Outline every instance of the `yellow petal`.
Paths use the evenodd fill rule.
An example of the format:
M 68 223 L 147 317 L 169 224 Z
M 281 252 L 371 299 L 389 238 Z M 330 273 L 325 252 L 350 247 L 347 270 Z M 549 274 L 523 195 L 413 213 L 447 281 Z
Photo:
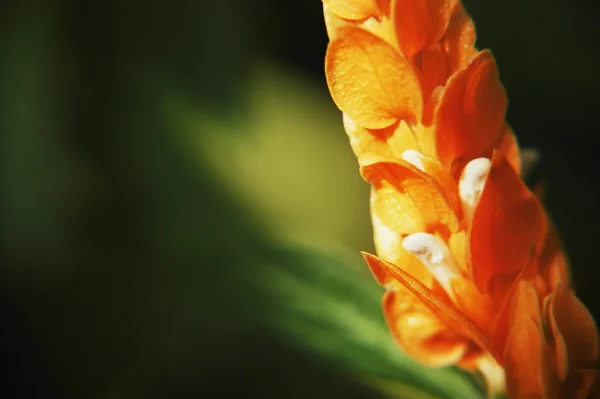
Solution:
M 394 232 L 405 235 L 414 233 L 425 230 L 425 224 L 423 218 L 416 205 L 410 196 L 388 182 L 384 180 L 373 180 L 370 181 L 374 186 L 374 192 L 371 199 L 371 207 L 372 211 L 384 225 Z
M 323 0 L 323 4 L 327 6 L 332 12 L 341 18 L 352 20 L 359 20 L 374 16 L 379 16 L 380 11 L 376 0 Z
M 356 22 L 342 18 L 333 12 L 326 2 L 324 2 L 323 5 L 324 20 L 328 36 L 331 41 L 338 37 L 338 33 L 342 28 L 356 25 Z
M 382 129 L 367 129 L 358 125 L 345 113 L 343 119 L 345 130 L 350 140 L 350 144 L 357 158 L 366 153 L 373 153 L 385 156 L 400 158 L 402 153 L 406 150 L 418 148 L 416 139 L 410 127 L 403 121 Z

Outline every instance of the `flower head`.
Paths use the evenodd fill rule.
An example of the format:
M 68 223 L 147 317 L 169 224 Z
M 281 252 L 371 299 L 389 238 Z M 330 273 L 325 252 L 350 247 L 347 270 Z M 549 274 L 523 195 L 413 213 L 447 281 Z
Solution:
M 586 398 L 596 381 L 599 352 L 597 328 L 585 306 L 577 299 L 571 287 L 567 263 L 556 234 L 537 196 L 522 182 L 519 149 L 512 130 L 505 121 L 507 97 L 490 50 L 476 50 L 474 25 L 458 0 L 323 0 L 325 20 L 330 40 L 325 60 L 326 75 L 332 98 L 343 113 L 343 123 L 359 163 L 361 176 L 372 185 L 371 209 L 377 255 L 363 254 L 377 281 L 386 289 L 382 305 L 390 329 L 406 353 L 431 366 L 455 365 L 484 373 L 491 390 L 505 390 L 513 398 Z

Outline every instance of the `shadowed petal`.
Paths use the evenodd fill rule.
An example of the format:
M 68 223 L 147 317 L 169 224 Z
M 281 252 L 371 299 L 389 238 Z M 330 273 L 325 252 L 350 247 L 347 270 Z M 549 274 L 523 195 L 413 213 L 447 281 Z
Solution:
M 600 392 L 592 392 L 592 388 L 598 379 L 598 371 L 595 369 L 580 369 L 572 371 L 567 379 L 561 388 L 561 398 L 578 399 L 582 399 L 591 398 L 596 399 L 600 396 Z
M 598 339 L 598 335 L 594 321 L 591 315 L 584 305 L 573 294 L 571 290 L 566 287 L 561 283 L 557 287 L 550 300 L 548 314 L 553 333 L 557 338 L 559 333 L 563 336 L 568 350 L 568 362 L 569 368 L 573 369 L 591 367 L 597 362 L 599 354 Z
M 359 157 L 366 153 L 374 153 L 384 156 L 400 158 L 402 153 L 409 149 L 418 149 L 416 137 L 408 125 L 403 121 L 381 129 L 367 129 L 357 125 L 347 114 L 343 114 L 343 119 L 344 127 L 349 137 L 351 146 L 356 156 Z
M 395 27 L 399 45 L 406 57 L 410 58 L 423 48 L 433 44 L 441 38 L 445 31 L 449 22 L 451 11 L 451 0 L 392 0 L 392 18 Z
M 435 88 L 444 84 L 448 76 L 448 71 L 446 57 L 439 43 L 434 45 L 424 49 L 420 54 L 419 60 L 421 75 L 421 79 L 423 87 L 423 98 L 427 101 L 431 96 Z

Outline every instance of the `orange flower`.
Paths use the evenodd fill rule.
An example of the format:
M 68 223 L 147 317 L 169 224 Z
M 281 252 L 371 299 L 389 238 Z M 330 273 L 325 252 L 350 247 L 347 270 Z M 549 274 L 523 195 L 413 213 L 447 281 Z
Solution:
M 378 256 L 363 254 L 377 281 L 386 289 L 382 305 L 390 329 L 406 353 L 431 366 L 455 365 L 484 373 L 490 391 L 505 391 L 513 398 L 585 398 L 592 392 L 596 378 L 599 353 L 597 328 L 585 306 L 576 298 L 571 287 L 567 263 L 557 237 L 540 202 L 521 180 L 519 151 L 515 136 L 505 120 L 507 95 L 499 80 L 495 60 L 488 50 L 476 50 L 474 25 L 458 0 L 323 0 L 325 20 L 330 40 L 325 60 L 326 75 L 332 98 L 343 113 L 344 126 L 359 163 L 361 176 L 372 185 L 371 210 Z

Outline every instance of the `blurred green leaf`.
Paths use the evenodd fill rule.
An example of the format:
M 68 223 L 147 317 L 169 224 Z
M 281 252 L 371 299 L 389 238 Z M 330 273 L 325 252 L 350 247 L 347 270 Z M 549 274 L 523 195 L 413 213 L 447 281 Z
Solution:
M 182 132 L 181 140 L 184 152 L 202 161 L 203 165 L 230 189 L 232 195 L 253 211 L 256 221 L 287 238 L 306 240 L 310 236 L 312 242 L 333 241 L 355 249 L 372 250 L 368 200 L 369 186 L 360 178 L 356 160 L 343 130 L 341 114 L 331 100 L 325 85 L 319 86 L 294 69 L 271 62 L 264 61 L 258 63 L 237 92 L 239 101 L 236 117 L 224 121 L 203 104 L 195 103 L 181 93 L 174 92 L 164 100 L 164 116 L 171 120 L 175 130 Z

